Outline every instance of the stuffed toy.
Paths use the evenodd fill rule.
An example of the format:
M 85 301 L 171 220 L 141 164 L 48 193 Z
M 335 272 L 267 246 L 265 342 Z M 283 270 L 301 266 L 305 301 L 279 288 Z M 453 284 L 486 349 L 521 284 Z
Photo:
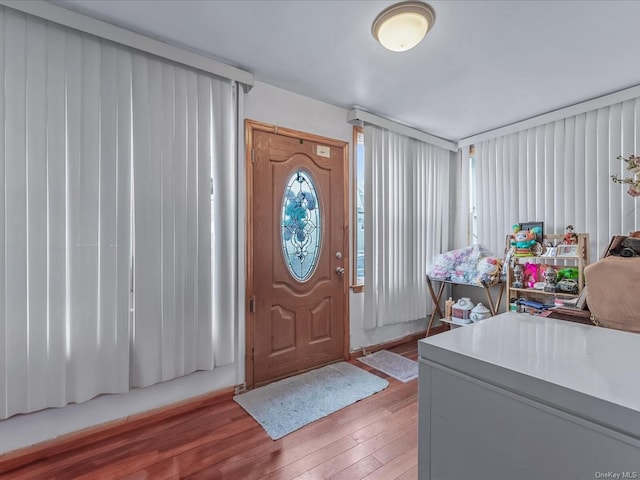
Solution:
M 573 245 L 578 243 L 577 233 L 576 235 L 574 232 L 574 226 L 569 224 L 566 228 L 566 232 L 564 238 L 563 243 L 567 245 Z
M 502 260 L 496 257 L 482 257 L 478 263 L 476 269 L 480 276 L 480 281 L 484 284 L 493 285 L 499 282 L 502 268 Z
M 544 265 L 535 263 L 527 262 L 524 267 L 524 281 L 525 287 L 529 288 L 533 288 L 535 284 L 540 281 L 542 269 L 543 269 Z
M 427 275 L 434 280 L 448 280 L 456 283 L 482 286 L 487 283 L 491 285 L 499 280 L 499 272 L 503 261 L 498 257 L 490 253 L 486 248 L 476 244 L 468 247 L 450 251 L 437 255 L 427 266 Z
M 510 244 L 515 247 L 514 257 L 521 257 L 534 256 L 531 249 L 536 243 L 536 234 L 540 232 L 540 228 L 535 227 L 530 230 L 521 230 L 520 225 L 516 224 L 513 226 L 514 234 L 512 235 L 513 239 Z
M 557 271 L 557 276 L 556 281 L 558 282 L 564 279 L 578 280 L 579 269 L 575 267 L 565 267 L 567 268 L 562 268 Z

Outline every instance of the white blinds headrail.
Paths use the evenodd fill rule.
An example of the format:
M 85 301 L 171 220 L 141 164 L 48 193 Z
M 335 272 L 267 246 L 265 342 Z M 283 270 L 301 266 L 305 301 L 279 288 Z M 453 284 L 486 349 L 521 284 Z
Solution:
M 129 389 L 129 345 L 130 211 L 128 195 L 119 194 L 130 190 L 130 54 L 94 39 L 5 8 L 0 8 L 0 92 L 0 159 L 0 251 L 2 255 L 0 281 L 0 417 L 88 400 L 98 394 L 123 392 Z
M 365 126 L 365 137 L 365 328 L 372 328 L 424 318 L 431 306 L 428 298 L 425 275 L 427 261 L 448 246 L 449 216 L 448 208 L 450 156 L 446 150 L 372 126 Z
M 134 313 L 132 348 L 133 386 L 146 386 L 202 369 L 210 369 L 233 360 L 233 320 L 235 316 L 235 231 L 234 162 L 235 86 L 231 81 L 220 80 L 177 66 L 169 65 L 144 55 L 133 55 L 134 216 Z
M 477 143 L 478 227 L 480 242 L 496 252 L 504 251 L 505 238 L 514 223 L 525 221 L 543 221 L 546 233 L 563 234 L 568 223 L 574 225 L 577 231 L 590 233 L 591 258 L 598 258 L 613 235 L 623 234 L 640 229 L 640 211 L 638 199 L 627 195 L 625 187 L 611 182 L 610 175 L 624 173 L 624 165 L 615 159 L 620 155 L 637 154 L 640 143 L 638 126 L 640 122 L 640 99 L 636 98 L 511 134 Z

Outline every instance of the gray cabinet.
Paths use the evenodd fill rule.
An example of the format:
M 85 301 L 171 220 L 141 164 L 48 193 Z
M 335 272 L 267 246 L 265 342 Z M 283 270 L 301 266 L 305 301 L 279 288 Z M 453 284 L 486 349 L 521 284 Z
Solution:
M 640 478 L 640 370 L 640 335 L 515 313 L 505 313 L 466 327 L 424 339 L 419 342 L 419 480 L 516 479 L 527 480 L 607 478 L 598 474 L 619 473 L 621 478 Z

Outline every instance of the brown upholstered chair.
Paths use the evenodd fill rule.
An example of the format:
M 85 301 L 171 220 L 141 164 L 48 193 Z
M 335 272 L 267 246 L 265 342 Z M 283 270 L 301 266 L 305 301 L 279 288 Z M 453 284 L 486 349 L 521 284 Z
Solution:
M 587 288 L 587 304 L 595 322 L 605 327 L 640 333 L 640 256 L 626 258 L 619 256 L 610 255 L 586 267 L 585 274 Z

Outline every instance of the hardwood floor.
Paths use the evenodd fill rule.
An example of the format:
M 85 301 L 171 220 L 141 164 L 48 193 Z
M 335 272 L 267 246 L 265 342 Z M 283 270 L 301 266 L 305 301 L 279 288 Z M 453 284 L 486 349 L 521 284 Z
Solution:
M 125 479 L 129 480 L 156 479 L 214 479 L 247 480 L 253 479 L 412 480 L 417 479 L 417 380 L 404 384 L 359 362 L 353 363 L 389 381 L 389 388 L 302 428 L 276 441 L 271 440 L 264 431 L 244 410 L 231 400 L 202 408 L 102 440 L 98 439 L 88 445 L 38 461 L 1 475 L 1 479 Z M 413 342 L 389 349 L 412 359 L 417 359 L 417 344 Z

